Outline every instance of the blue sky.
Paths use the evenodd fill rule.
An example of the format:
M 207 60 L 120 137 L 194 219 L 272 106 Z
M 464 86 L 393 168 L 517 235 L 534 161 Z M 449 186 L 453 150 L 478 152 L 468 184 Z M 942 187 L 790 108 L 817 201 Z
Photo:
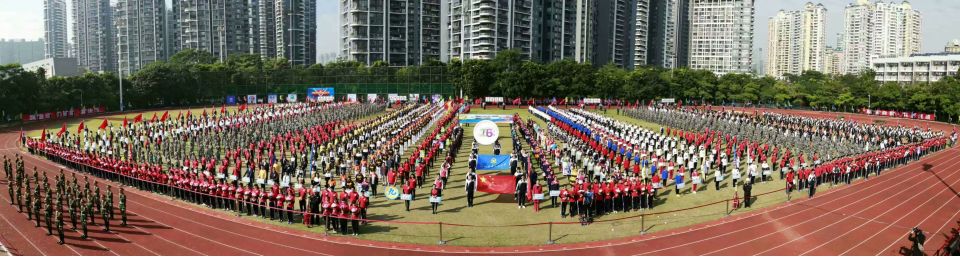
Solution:
M 960 29 L 956 29 L 955 25 L 960 24 L 960 0 L 911 0 L 913 7 L 921 12 L 923 17 L 922 25 L 923 31 L 922 52 L 935 52 L 942 51 L 945 44 L 952 39 L 960 38 Z M 0 38 L 20 38 L 35 39 L 43 36 L 43 27 L 42 0 L 0 0 L 0 34 Z M 318 14 L 318 53 L 337 52 L 339 48 L 339 37 L 338 0 L 317 0 Z M 800 9 L 808 0 L 756 0 L 755 49 L 766 46 L 767 22 L 768 18 L 774 15 L 779 9 L 790 10 Z M 844 7 L 855 0 L 823 0 L 811 2 L 824 4 L 828 10 L 827 31 L 827 41 L 829 45 L 834 45 L 836 41 L 836 34 L 841 31 L 843 19 L 842 14 Z

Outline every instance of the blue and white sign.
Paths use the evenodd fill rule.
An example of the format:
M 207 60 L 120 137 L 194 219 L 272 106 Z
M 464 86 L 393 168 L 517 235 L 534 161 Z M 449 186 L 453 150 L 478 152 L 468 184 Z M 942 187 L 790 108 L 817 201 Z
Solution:
M 509 115 L 482 114 L 460 114 L 459 117 L 459 122 L 462 124 L 471 124 L 478 123 L 482 121 L 490 121 L 494 123 L 508 123 L 506 124 L 512 123 L 513 116 Z

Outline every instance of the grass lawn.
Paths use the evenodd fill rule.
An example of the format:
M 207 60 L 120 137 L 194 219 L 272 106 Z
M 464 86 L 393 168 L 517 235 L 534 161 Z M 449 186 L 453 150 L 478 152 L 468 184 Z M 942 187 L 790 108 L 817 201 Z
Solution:
M 605 240 L 629 236 L 639 235 L 642 231 L 651 232 L 682 227 L 728 217 L 728 210 L 725 200 L 733 197 L 734 192 L 729 179 L 721 184 L 721 191 L 714 190 L 712 177 L 697 194 L 691 194 L 689 186 L 683 190 L 682 195 L 675 195 L 672 188 L 659 190 L 660 203 L 642 219 L 638 216 L 641 212 L 618 213 L 597 217 L 594 224 L 582 226 L 576 218 L 561 218 L 559 207 L 549 207 L 549 200 L 541 204 L 541 211 L 537 214 L 531 205 L 524 209 L 518 209 L 511 195 L 496 195 L 479 192 L 475 194 L 474 207 L 467 208 L 464 184 L 468 157 L 472 143 L 472 126 L 466 124 L 464 141 L 452 170 L 437 214 L 433 216 L 428 199 L 428 187 L 418 190 L 416 198 L 411 204 L 409 212 L 404 210 L 404 202 L 400 200 L 388 200 L 382 196 L 383 188 L 378 189 L 379 195 L 372 199 L 368 213 L 369 219 L 399 222 L 438 222 L 473 225 L 468 226 L 442 225 L 442 235 L 449 245 L 478 246 L 505 246 L 546 244 L 548 240 L 565 243 Z M 423 225 L 377 222 L 362 226 L 359 238 L 383 241 L 428 244 L 436 244 L 440 239 L 440 226 L 436 224 Z M 755 198 L 753 208 L 749 210 L 731 210 L 729 215 L 738 215 L 776 205 L 786 201 L 786 195 L 780 191 Z M 524 120 L 535 119 L 541 126 L 546 124 L 524 109 L 503 110 L 490 108 L 483 110 L 475 107 L 470 113 L 481 114 L 519 114 Z M 636 124 L 655 131 L 659 129 L 659 125 L 616 114 L 614 109 L 603 115 L 625 122 Z M 783 184 L 775 173 L 777 180 L 754 185 L 754 195 L 783 189 Z M 503 154 L 512 153 L 509 127 L 501 124 L 500 133 Z M 300 224 L 289 224 L 247 217 L 276 225 L 323 233 L 322 227 L 309 229 Z M 101 121 L 103 117 L 85 119 L 87 125 L 95 129 Z M 108 118 L 118 127 L 124 115 L 113 115 Z M 432 182 L 439 169 L 439 161 L 426 182 Z M 74 130 L 80 119 L 68 121 L 68 129 Z M 480 146 L 480 153 L 492 153 L 492 146 Z M 509 225 L 529 224 L 546 223 L 541 225 L 513 227 Z M 144 119 L 149 119 L 154 112 L 144 113 Z M 192 109 L 193 114 L 200 114 L 203 109 Z M 59 126 L 55 125 L 47 130 L 59 131 Z M 495 171 L 477 171 L 481 174 L 491 174 Z M 830 186 L 821 186 L 818 191 L 828 190 Z M 39 136 L 39 131 L 32 131 L 30 136 Z M 565 187 L 568 181 L 562 179 L 561 186 Z M 793 197 L 802 197 L 803 193 L 795 193 Z M 177 111 L 170 111 L 174 119 Z M 552 225 L 548 223 L 573 223 Z M 131 120 L 135 115 L 126 114 Z M 669 211 L 693 208 L 676 212 Z

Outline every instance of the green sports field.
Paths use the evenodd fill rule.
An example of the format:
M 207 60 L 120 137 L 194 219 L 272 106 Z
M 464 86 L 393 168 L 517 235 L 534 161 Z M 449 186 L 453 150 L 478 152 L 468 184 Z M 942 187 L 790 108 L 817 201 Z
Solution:
M 367 224 L 361 228 L 360 238 L 372 240 L 409 243 L 436 244 L 442 238 L 450 245 L 479 246 L 505 246 L 546 244 L 550 239 L 560 244 L 611 239 L 639 235 L 643 231 L 647 233 L 684 227 L 746 213 L 773 206 L 786 201 L 786 195 L 779 190 L 784 186 L 780 179 L 755 185 L 753 195 L 774 192 L 755 198 L 753 208 L 746 210 L 731 210 L 725 200 L 733 198 L 735 190 L 729 185 L 730 180 L 722 182 L 720 192 L 714 189 L 712 179 L 706 182 L 697 194 L 692 194 L 688 185 L 680 195 L 675 195 L 673 190 L 659 190 L 660 200 L 657 207 L 640 216 L 641 212 L 618 213 L 597 217 L 594 223 L 582 226 L 576 218 L 561 218 L 559 204 L 556 208 L 549 206 L 549 200 L 541 204 L 542 210 L 538 213 L 530 206 L 519 210 L 511 195 L 496 195 L 476 192 L 475 207 L 467 208 L 464 186 L 468 155 L 472 144 L 472 126 L 467 125 L 463 146 L 453 167 L 438 214 L 433 215 L 426 195 L 427 187 L 419 191 L 408 212 L 404 210 L 404 203 L 400 200 L 387 200 L 381 195 L 372 199 L 368 214 L 370 219 L 386 221 Z M 534 119 L 543 127 L 543 122 L 524 109 L 506 110 L 473 108 L 471 114 L 518 114 L 525 120 Z M 618 120 L 657 130 L 659 125 L 619 115 L 613 110 L 599 113 Z M 500 132 L 503 154 L 509 154 L 512 150 L 509 127 L 501 125 Z M 282 226 L 322 233 L 324 229 L 316 227 L 309 229 L 299 223 L 291 225 L 254 217 L 247 218 Z M 135 114 L 108 116 L 114 126 L 119 126 L 125 116 L 132 120 Z M 84 119 L 86 126 L 93 130 L 99 125 L 103 117 Z M 69 130 L 75 131 L 80 119 L 67 122 Z M 404 224 L 395 222 L 441 222 L 445 224 Z M 492 153 L 492 147 L 480 146 L 480 153 Z M 159 117 L 164 111 L 143 113 L 147 121 L 155 112 Z M 51 124 L 47 129 L 55 132 L 60 129 L 60 124 Z M 28 136 L 39 136 L 40 131 L 30 131 Z M 191 109 L 194 115 L 202 113 L 203 109 Z M 818 191 L 829 190 L 829 186 L 823 185 Z M 170 111 L 173 118 L 181 111 Z M 426 181 L 433 181 L 435 172 Z M 439 171 L 439 161 L 433 171 Z M 806 196 L 795 193 L 794 198 Z M 481 176 L 491 171 L 480 171 Z M 570 182 L 561 181 L 562 187 Z M 384 192 L 382 186 L 377 192 Z

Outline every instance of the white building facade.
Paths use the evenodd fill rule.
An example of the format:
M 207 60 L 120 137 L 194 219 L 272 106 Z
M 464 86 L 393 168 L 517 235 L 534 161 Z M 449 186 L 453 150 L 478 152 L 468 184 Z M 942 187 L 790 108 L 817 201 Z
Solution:
M 960 71 L 960 54 L 952 53 L 938 53 L 934 54 L 917 54 L 907 57 L 878 58 L 873 60 L 870 67 L 876 72 L 876 80 L 880 82 L 894 82 L 904 84 L 936 82 L 947 76 L 956 76 L 959 69 Z
M 825 36 L 826 8 L 821 4 L 814 4 L 808 2 L 801 11 L 780 11 L 776 16 L 769 18 L 767 54 L 765 71 L 767 75 L 780 78 L 787 74 L 799 75 L 804 71 L 810 70 L 824 72 L 826 64 L 824 55 L 825 49 Z
M 884 57 L 899 57 L 908 56 L 919 52 L 921 45 L 921 14 L 905 1 L 901 3 L 888 3 L 882 2 L 872 3 L 867 0 L 857 0 L 857 2 L 849 4 L 844 11 L 844 30 L 843 47 L 846 60 L 844 66 L 847 73 L 859 73 L 869 68 L 873 59 Z
M 731 73 L 749 73 L 753 71 L 753 59 L 754 0 L 691 0 L 690 5 L 690 31 L 689 68 L 708 70 L 720 75 Z

